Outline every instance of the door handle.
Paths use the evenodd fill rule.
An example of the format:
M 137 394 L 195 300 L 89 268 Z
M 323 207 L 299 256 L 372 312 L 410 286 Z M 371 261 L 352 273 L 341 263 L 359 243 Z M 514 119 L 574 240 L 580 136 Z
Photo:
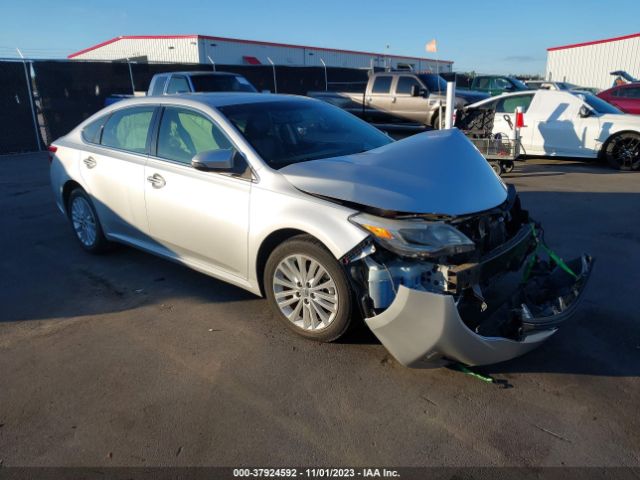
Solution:
M 96 160 L 92 157 L 88 157 L 83 160 L 83 161 L 87 168 L 91 169 L 97 166 L 97 164 Z
M 151 176 L 148 176 L 147 179 L 152 185 L 154 189 L 155 188 L 158 189 L 163 187 L 167 184 L 166 183 L 165 179 L 160 175 L 156 173 Z
M 394 103 L 396 102 L 396 97 L 392 97 L 392 98 L 391 102 Z

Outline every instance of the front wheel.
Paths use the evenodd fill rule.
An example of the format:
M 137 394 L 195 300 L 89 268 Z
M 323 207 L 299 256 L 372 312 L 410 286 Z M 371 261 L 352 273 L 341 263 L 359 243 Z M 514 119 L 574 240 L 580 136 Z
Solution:
M 605 145 L 603 152 L 604 159 L 614 168 L 621 170 L 640 170 L 640 134 L 628 132 L 620 134 L 610 139 Z
M 335 258 L 319 241 L 308 235 L 302 235 L 293 238 L 280 245 L 272 252 L 265 266 L 264 277 L 265 292 L 269 303 L 275 315 L 279 318 L 291 329 L 302 336 L 319 341 L 328 342 L 338 339 L 348 328 L 351 322 L 352 298 L 350 286 L 344 270 Z

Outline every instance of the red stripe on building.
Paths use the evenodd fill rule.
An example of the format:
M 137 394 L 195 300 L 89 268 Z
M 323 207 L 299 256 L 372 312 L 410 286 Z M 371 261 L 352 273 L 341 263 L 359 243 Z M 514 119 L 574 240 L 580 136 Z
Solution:
M 612 42 L 629 39 L 633 38 L 640 37 L 640 33 L 633 34 L 605 39 L 598 40 L 587 42 L 566 45 L 564 46 L 553 47 L 547 48 L 547 51 L 554 51 L 558 50 L 574 48 L 605 43 Z

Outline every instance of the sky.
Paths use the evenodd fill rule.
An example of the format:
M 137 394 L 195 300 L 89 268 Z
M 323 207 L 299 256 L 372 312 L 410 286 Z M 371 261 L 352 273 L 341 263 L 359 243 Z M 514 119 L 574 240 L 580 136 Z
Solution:
M 434 57 L 424 51 L 425 43 L 434 38 L 438 41 L 438 58 L 454 61 L 454 70 L 488 73 L 544 74 L 547 48 L 640 32 L 640 0 L 522 1 L 441 1 L 322 0 L 314 2 L 265 0 L 210 1 L 186 0 L 155 0 L 149 3 L 139 0 L 80 1 L 62 0 L 0 0 L 0 57 L 14 57 L 17 46 L 30 58 L 63 58 L 73 52 L 121 35 L 198 34 L 367 51 L 414 56 Z

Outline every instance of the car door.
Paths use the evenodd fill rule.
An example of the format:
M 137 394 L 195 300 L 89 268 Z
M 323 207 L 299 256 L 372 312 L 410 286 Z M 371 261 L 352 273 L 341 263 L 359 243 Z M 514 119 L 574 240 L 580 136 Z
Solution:
M 391 89 L 393 81 L 393 75 L 378 75 L 374 78 L 373 83 L 365 96 L 365 116 L 371 121 L 384 122 L 394 120 L 391 113 L 392 108 L 391 93 Z
M 429 123 L 428 113 L 430 110 L 428 97 L 422 95 L 416 96 L 411 96 L 411 91 L 414 86 L 427 93 L 426 87 L 413 75 L 398 75 L 395 87 L 393 99 L 395 113 L 398 117 L 423 124 Z
M 143 240 L 147 232 L 147 225 L 144 201 L 144 174 L 150 140 L 150 128 L 157 106 L 137 106 L 116 110 L 108 117 L 93 138 L 93 143 L 88 142 L 81 154 L 80 170 L 83 181 L 92 199 L 105 233 L 121 240 L 138 243 Z
M 532 127 L 532 142 L 539 153 L 549 155 L 588 157 L 593 156 L 596 138 L 600 129 L 600 120 L 598 115 L 593 115 L 582 117 L 580 112 L 585 103 L 577 96 L 567 92 L 557 91 L 546 91 L 543 95 L 539 94 L 535 97 L 530 108 L 536 112 L 535 118 L 529 117 L 530 127 Z
M 158 121 L 157 134 L 145 171 L 145 190 L 146 206 L 150 235 L 171 255 L 193 266 L 213 273 L 222 272 L 243 279 L 247 278 L 247 238 L 251 184 L 250 169 L 241 155 L 236 155 L 239 174 L 196 170 L 191 165 L 192 156 L 205 151 L 235 148 L 217 124 L 206 114 L 196 110 L 165 105 Z
M 640 113 L 640 86 L 626 85 L 620 87 L 612 92 L 611 97 L 607 100 L 615 106 L 627 113 L 636 114 Z

